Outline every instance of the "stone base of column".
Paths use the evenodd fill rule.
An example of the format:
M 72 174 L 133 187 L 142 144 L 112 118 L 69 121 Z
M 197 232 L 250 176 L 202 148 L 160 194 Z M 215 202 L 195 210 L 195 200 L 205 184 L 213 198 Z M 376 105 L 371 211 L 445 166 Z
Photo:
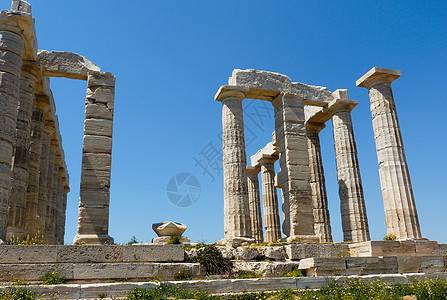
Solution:
M 311 243 L 319 243 L 320 241 L 319 237 L 314 235 L 299 235 L 295 236 L 287 237 L 286 240 L 288 242 L 294 242 Z
M 109 245 L 113 245 L 114 243 L 114 239 L 108 235 L 87 234 L 77 234 L 74 239 L 73 244 L 77 244 L 100 245 L 108 244 Z
M 242 237 L 234 237 L 231 239 L 225 238 L 220 240 L 215 243 L 218 245 L 223 245 L 235 247 L 239 246 L 244 243 L 254 244 L 255 243 L 255 239 L 254 238 Z

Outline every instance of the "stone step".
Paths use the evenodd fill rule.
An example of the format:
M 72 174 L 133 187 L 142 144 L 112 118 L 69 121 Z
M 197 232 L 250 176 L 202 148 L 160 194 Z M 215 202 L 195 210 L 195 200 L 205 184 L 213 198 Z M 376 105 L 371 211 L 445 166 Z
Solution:
M 170 284 L 185 288 L 191 291 L 202 291 L 215 294 L 232 293 L 274 291 L 293 289 L 320 288 L 332 282 L 339 284 L 345 283 L 349 280 L 360 280 L 364 283 L 371 283 L 379 280 L 383 283 L 396 284 L 396 283 L 405 284 L 411 283 L 416 279 L 422 280 L 429 279 L 438 280 L 442 279 L 447 280 L 447 273 L 434 273 L 430 274 L 395 274 L 383 275 L 349 276 L 311 277 L 283 278 L 232 279 L 183 281 L 167 282 Z M 98 297 L 117 299 L 116 298 L 125 297 L 128 292 L 137 287 L 146 289 L 159 287 L 160 283 L 156 282 L 123 282 L 121 283 L 72 284 L 50 285 L 44 285 L 24 286 L 24 288 L 30 289 L 40 295 L 39 299 L 52 299 L 56 298 L 69 299 L 98 299 Z M 4 289 L 8 286 L 0 286 L 0 289 Z

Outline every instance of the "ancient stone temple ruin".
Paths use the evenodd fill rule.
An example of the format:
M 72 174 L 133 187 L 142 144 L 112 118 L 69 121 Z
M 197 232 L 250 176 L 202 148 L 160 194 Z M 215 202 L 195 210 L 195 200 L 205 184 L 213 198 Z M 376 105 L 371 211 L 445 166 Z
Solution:
M 351 114 L 358 102 L 349 98 L 347 89 L 339 89 L 331 93 L 327 88 L 294 82 L 285 75 L 264 71 L 235 69 L 227 84 L 221 87 L 215 96 L 215 100 L 222 102 L 224 191 L 224 243 L 280 241 L 282 237 L 277 192 L 278 187 L 281 191 L 283 200 L 282 209 L 283 217 L 282 232 L 287 240 L 331 242 L 332 236 L 319 137 L 319 132 L 324 129 L 327 121 L 332 120 L 343 234 L 345 242 L 364 242 L 370 240 L 370 236 Z M 421 239 L 420 229 L 391 88 L 391 83 L 401 75 L 399 71 L 375 67 L 357 81 L 357 85 L 369 89 L 374 128 L 388 234 L 395 234 L 399 240 Z M 246 97 L 271 102 L 275 112 L 275 130 L 273 140 L 251 157 L 251 166 L 246 166 L 246 158 L 242 102 Z M 276 173 L 274 165 L 279 159 L 280 169 Z M 262 185 L 258 180 L 258 173 L 262 173 Z M 262 198 L 259 194 L 262 186 Z M 261 216 L 261 198 L 263 211 Z
M 100 68 L 80 55 L 68 52 L 38 50 L 36 32 L 30 6 L 26 1 L 14 0 L 10 11 L 2 11 L 0 15 L 0 188 L 0 241 L 16 238 L 22 240 L 26 237 L 42 236 L 45 244 L 64 244 L 66 202 L 69 189 L 68 173 L 65 162 L 55 101 L 51 90 L 49 77 L 62 77 L 87 81 L 87 94 L 85 102 L 85 115 L 81 183 L 79 210 L 78 233 L 73 242 L 99 243 L 114 242 L 108 235 L 108 217 L 112 140 L 113 112 L 115 77 L 110 73 L 101 72 Z

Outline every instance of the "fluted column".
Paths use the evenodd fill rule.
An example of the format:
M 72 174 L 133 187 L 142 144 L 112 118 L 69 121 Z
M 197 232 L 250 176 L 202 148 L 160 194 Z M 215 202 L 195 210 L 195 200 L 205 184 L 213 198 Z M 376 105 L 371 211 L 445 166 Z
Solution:
M 34 89 L 37 78 L 40 71 L 34 62 L 24 61 L 22 68 L 17 118 L 16 135 L 13 163 L 11 173 L 12 181 L 12 185 L 9 206 L 9 210 L 7 234 L 8 240 L 13 236 L 23 241 L 24 235 L 24 225 L 26 198 L 29 177 L 28 166 L 28 160 L 31 136 L 31 125 L 32 109 L 34 101 Z
M 248 191 L 249 205 L 251 225 L 252 233 L 255 243 L 262 243 L 263 241 L 262 216 L 261 211 L 261 205 L 259 183 L 258 176 L 260 169 L 256 167 L 247 166 L 247 177 Z
M 349 100 L 347 90 L 337 90 L 333 94 L 336 99 L 329 104 L 329 111 L 332 115 L 333 130 L 337 169 L 337 175 L 339 186 L 339 191 L 344 241 L 360 242 L 370 240 L 369 230 L 364 196 L 357 154 L 357 151 L 350 111 L 359 103 L 356 101 Z
M 45 117 L 50 108 L 49 98 L 46 96 L 36 96 L 35 99 L 32 113 L 31 124 L 31 140 L 28 161 L 28 171 L 29 175 L 26 199 L 25 208 L 25 237 L 28 236 L 33 237 L 37 232 L 37 219 L 39 195 L 40 179 L 40 170 L 42 151 L 42 143 L 44 132 Z
M 58 214 L 57 231 L 57 237 L 58 244 L 63 245 L 64 243 L 65 230 L 66 220 L 67 197 L 67 195 L 70 190 L 70 188 L 63 182 L 62 186 L 61 187 L 62 192 L 60 195 L 60 202 L 61 204 L 60 209 Z
M 74 239 L 74 243 L 101 244 L 108 243 L 113 245 L 113 238 L 108 235 L 109 217 L 110 189 L 112 146 L 113 121 L 115 86 L 115 78 L 112 73 L 90 72 L 88 76 L 88 84 L 85 111 L 82 166 L 78 222 L 77 234 Z
M 280 165 L 281 169 L 278 175 L 278 186 L 282 187 L 284 221 L 283 226 L 283 231 L 289 240 L 298 239 L 312 241 L 317 240 L 314 231 L 314 221 L 312 205 L 312 193 L 309 181 L 310 177 L 308 147 L 305 127 L 304 106 L 302 99 L 295 95 L 287 94 L 281 94 L 272 102 L 275 112 L 275 121 L 276 137 L 280 150 Z
M 57 139 L 53 138 L 50 142 L 50 151 L 48 173 L 47 200 L 45 219 L 44 242 L 47 244 L 56 244 L 54 225 L 55 227 L 55 217 L 54 219 L 56 200 L 56 192 L 58 188 L 57 184 L 58 178 L 59 163 L 57 153 L 59 151 L 59 147 Z
M 384 204 L 386 224 L 388 234 L 395 234 L 399 240 L 416 239 L 421 239 L 421 232 L 407 163 L 398 119 L 391 84 L 396 79 L 401 75 L 400 71 L 375 67 L 356 82 L 357 86 L 368 88 L 370 98 L 374 132 L 379 164 L 379 172 Z
M 224 231 L 225 235 L 224 240 L 228 242 L 248 240 L 253 242 L 252 235 L 249 205 L 246 168 L 247 163 L 245 146 L 244 127 L 242 103 L 245 97 L 244 93 L 237 91 L 228 91 L 220 93 L 216 100 L 221 101 L 223 105 L 222 114 L 223 136 L 223 164 L 224 186 Z
M 51 160 L 54 159 L 54 153 L 51 153 L 50 147 L 51 141 L 51 137 L 54 131 L 54 123 L 46 119 L 42 133 L 42 150 L 39 169 L 40 173 L 39 178 L 39 189 L 37 207 L 37 216 L 34 234 L 37 234 L 43 236 L 45 235 L 45 229 L 47 214 L 47 208 L 50 197 L 48 190 L 49 185 L 51 188 L 52 172 L 52 164 Z
M 11 187 L 11 171 L 13 151 L 15 145 L 17 114 L 17 110 L 22 62 L 22 57 L 24 49 L 24 43 L 22 37 L 14 33 L 4 30 L 2 25 L 0 28 L 0 244 L 4 242 L 6 238 L 6 229 L 8 225 L 8 209 Z
M 280 241 L 281 237 L 281 232 L 279 214 L 277 193 L 275 185 L 275 172 L 274 163 L 279 158 L 275 157 L 276 158 L 263 158 L 259 161 L 261 165 L 262 183 L 263 214 L 264 214 L 265 242 Z
M 332 242 L 332 238 L 329 212 L 328 207 L 328 203 L 322 158 L 320 144 L 319 133 L 325 126 L 324 124 L 307 122 L 306 125 L 306 133 L 308 140 L 309 161 L 310 171 L 310 183 L 312 190 L 312 200 L 314 219 L 315 219 L 314 228 L 316 236 L 320 238 L 320 242 Z

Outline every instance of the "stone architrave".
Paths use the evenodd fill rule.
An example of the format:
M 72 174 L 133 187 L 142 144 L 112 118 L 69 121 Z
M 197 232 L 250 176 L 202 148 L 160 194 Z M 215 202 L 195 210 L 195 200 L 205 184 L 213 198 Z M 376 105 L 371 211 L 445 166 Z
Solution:
M 281 240 L 281 229 L 279 216 L 278 201 L 277 193 L 275 185 L 275 170 L 274 165 L 278 158 L 278 157 L 267 158 L 263 157 L 259 162 L 261 166 L 263 210 L 264 218 L 265 237 L 264 238 L 266 242 L 272 242 Z
M 275 112 L 275 119 L 276 137 L 280 150 L 280 166 L 281 170 L 277 176 L 277 184 L 282 187 L 283 205 L 284 220 L 283 227 L 283 231 L 289 240 L 298 239 L 303 240 L 317 240 L 314 231 L 314 221 L 312 205 L 312 193 L 309 181 L 310 177 L 308 149 L 305 125 L 304 104 L 301 98 L 295 95 L 282 93 L 272 101 Z
M 339 186 L 339 191 L 344 241 L 361 242 L 370 240 L 369 230 L 362 184 L 353 129 L 351 115 L 351 111 L 358 103 L 357 101 L 349 100 L 347 90 L 336 90 L 333 94 L 335 98 L 329 105 L 328 111 L 332 116 L 333 130 L 337 169 L 337 175 Z
M 223 150 L 224 199 L 224 239 L 225 243 L 237 243 L 243 241 L 253 241 L 252 234 L 250 216 L 247 181 L 246 168 L 247 162 L 246 157 L 242 103 L 246 94 L 236 89 L 226 91 L 222 93 L 218 93 L 216 100 L 222 102 Z
M 24 229 L 25 237 L 27 236 L 34 237 L 36 233 L 37 223 L 37 218 L 39 195 L 40 171 L 40 167 L 42 151 L 42 141 L 44 129 L 45 117 L 50 108 L 49 97 L 38 95 L 35 98 L 32 114 L 31 123 L 31 138 L 28 163 L 28 169 L 29 175 L 26 199 L 25 208 L 25 220 Z
M 16 142 L 14 153 L 13 164 L 11 172 L 12 180 L 12 186 L 10 198 L 7 234 L 8 239 L 13 237 L 23 241 L 24 235 L 24 226 L 26 197 L 29 178 L 28 165 L 28 161 L 31 136 L 31 123 L 32 111 L 34 100 L 34 90 L 37 78 L 40 72 L 39 68 L 34 62 L 24 61 L 20 83 L 20 92 L 17 115 Z
M 248 187 L 249 205 L 251 225 L 253 238 L 255 239 L 255 243 L 260 243 L 264 242 L 262 225 L 261 202 L 260 197 L 259 183 L 258 176 L 261 169 L 257 167 L 247 166 L 247 181 Z
M 401 71 L 374 67 L 356 82 L 357 86 L 367 88 L 369 92 L 373 122 L 373 126 L 377 151 L 379 166 L 379 172 L 382 191 L 387 229 L 387 234 L 395 234 L 399 240 L 417 239 L 421 239 L 421 232 L 407 163 L 394 99 L 391 84 L 396 79 L 400 77 Z
M 19 98 L 19 92 L 22 62 L 22 58 L 24 51 L 24 41 L 21 36 L 13 32 L 7 31 L 8 27 L 1 25 L 0 28 L 0 243 L 5 242 L 8 220 L 8 209 L 11 187 L 11 169 L 13 161 L 13 150 L 15 146 L 16 134 L 17 111 Z
M 315 219 L 314 228 L 316 236 L 320 238 L 320 242 L 332 242 L 332 238 L 329 211 L 324 172 L 320 144 L 319 133 L 326 125 L 319 123 L 306 122 L 306 133 L 308 140 L 310 175 L 310 183 L 312 190 L 312 200 L 314 219 Z
M 113 74 L 104 72 L 92 72 L 88 73 L 88 85 L 85 110 L 85 114 L 81 182 L 77 235 L 74 239 L 74 244 L 80 243 L 95 244 L 102 244 L 106 243 L 113 244 L 113 238 L 109 236 L 108 232 L 109 218 L 109 209 L 112 143 L 113 117 L 115 82 L 115 78 Z

